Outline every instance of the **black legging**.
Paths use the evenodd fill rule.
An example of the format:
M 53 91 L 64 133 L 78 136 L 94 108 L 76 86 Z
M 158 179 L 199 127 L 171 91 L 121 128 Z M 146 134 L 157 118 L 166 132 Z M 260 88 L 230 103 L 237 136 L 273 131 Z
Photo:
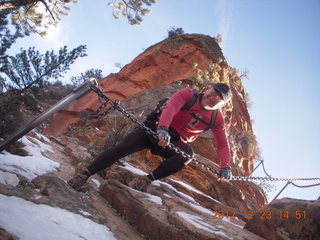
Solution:
M 154 179 L 160 179 L 168 176 L 180 170 L 184 167 L 184 163 L 188 160 L 179 154 L 168 148 L 163 149 L 162 147 L 158 146 L 156 139 L 149 135 L 143 130 L 139 128 L 140 129 L 136 129 L 125 137 L 120 143 L 104 151 L 89 165 L 87 169 L 92 175 L 110 166 L 118 160 L 130 154 L 147 148 L 150 149 L 153 154 L 159 155 L 166 159 L 152 172 Z M 171 138 L 171 143 L 178 147 L 189 155 L 193 156 L 193 151 L 190 145 L 181 141 L 179 137 L 175 131 L 171 127 L 170 131 Z M 155 129 L 155 125 L 152 123 L 147 124 L 153 130 Z

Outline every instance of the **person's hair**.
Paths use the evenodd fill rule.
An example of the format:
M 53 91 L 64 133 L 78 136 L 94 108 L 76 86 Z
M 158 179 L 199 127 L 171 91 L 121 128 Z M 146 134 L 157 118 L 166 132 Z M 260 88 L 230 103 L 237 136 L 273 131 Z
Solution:
M 221 98 L 224 102 L 225 103 L 226 103 L 231 100 L 232 96 L 229 86 L 224 83 L 215 83 L 210 85 L 212 86 L 212 87 Z

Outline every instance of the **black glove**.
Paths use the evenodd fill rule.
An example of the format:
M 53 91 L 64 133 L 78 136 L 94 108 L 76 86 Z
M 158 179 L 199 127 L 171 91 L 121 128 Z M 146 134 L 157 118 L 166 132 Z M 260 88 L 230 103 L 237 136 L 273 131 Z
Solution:
M 166 142 L 167 146 L 170 142 L 170 138 L 171 138 L 167 130 L 162 127 L 159 127 L 156 131 L 157 135 L 161 134 L 160 135 L 164 138 L 162 139 Z
M 229 168 L 222 168 L 219 173 L 219 177 L 221 177 L 225 179 L 231 179 L 231 174 L 232 176 L 231 171 L 231 169 Z

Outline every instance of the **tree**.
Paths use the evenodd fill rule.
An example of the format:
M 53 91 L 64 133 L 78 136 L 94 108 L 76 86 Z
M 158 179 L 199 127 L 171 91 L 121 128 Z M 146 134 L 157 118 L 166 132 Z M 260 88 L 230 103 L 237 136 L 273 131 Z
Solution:
M 197 63 L 192 64 L 196 72 L 196 74 L 193 78 L 189 79 L 185 79 L 178 82 L 178 83 L 195 89 L 201 91 L 205 90 L 210 84 L 215 83 L 227 83 L 229 80 L 229 68 L 225 61 L 221 59 L 216 63 L 214 62 L 209 62 L 207 69 L 203 70 L 199 68 Z
M 1 73 L 3 78 L 5 78 L 7 83 L 9 83 L 11 89 L 18 89 L 22 91 L 33 86 L 37 86 L 42 87 L 48 84 L 50 79 L 54 79 L 56 80 L 61 77 L 63 73 L 70 69 L 70 65 L 79 57 L 83 57 L 86 56 L 86 45 L 81 45 L 68 53 L 67 46 L 60 48 L 59 53 L 55 55 L 54 51 L 48 51 L 44 54 L 40 54 L 33 46 L 27 50 L 21 49 L 21 52 L 15 56 L 9 56 L 5 59 L 3 68 Z
M 18 26 L 23 29 L 26 35 L 30 33 L 37 33 L 44 36 L 47 32 L 43 29 L 48 27 L 50 25 L 56 25 L 61 20 L 60 15 L 68 15 L 68 11 L 70 11 L 69 4 L 75 3 L 79 2 L 76 0 L 0 0 L 0 15 L 5 16 L 10 15 L 13 25 Z M 113 15 L 115 18 L 119 18 L 121 14 L 127 18 L 130 24 L 137 25 L 142 22 L 142 17 L 151 11 L 148 7 L 157 1 L 155 0 L 113 0 L 107 3 L 113 10 Z M 41 12 L 41 6 L 45 10 Z
M 11 33 L 10 29 L 7 27 L 8 23 L 8 21 L 5 15 L 1 14 L 0 15 L 0 71 L 1 71 L 3 64 L 4 61 L 6 57 L 6 53 L 7 51 L 15 41 L 18 37 L 22 37 L 24 35 L 23 34 L 20 27 L 18 26 L 16 26 L 15 31 L 14 33 Z
M 119 18 L 121 14 L 126 17 L 127 17 L 128 21 L 131 25 L 139 25 L 142 21 L 142 17 L 144 16 L 151 11 L 148 7 L 149 7 L 157 1 L 155 0 L 113 0 L 107 4 L 113 8 L 113 16 L 117 19 Z
M 60 15 L 67 15 L 67 12 L 71 9 L 66 5 L 78 2 L 75 0 L 27 0 L 2 0 L 0 3 L 0 15 L 4 16 L 11 15 L 12 24 L 18 27 L 23 29 L 25 34 L 27 35 L 30 33 L 37 33 L 41 35 L 45 35 L 47 31 L 39 29 L 47 28 L 50 25 L 55 25 L 61 20 Z M 41 12 L 41 7 L 45 9 L 45 14 Z
M 183 28 L 178 28 L 174 26 L 173 26 L 169 28 L 168 31 L 168 36 L 169 38 L 174 36 L 184 34 L 184 32 Z
M 95 69 L 91 68 L 93 69 L 88 70 L 84 73 L 81 73 L 81 75 L 77 77 L 71 77 L 71 79 L 70 79 L 73 84 L 73 85 L 77 86 L 86 81 L 90 79 L 90 78 L 94 78 L 98 81 L 103 78 L 102 72 L 103 71 L 99 69 Z

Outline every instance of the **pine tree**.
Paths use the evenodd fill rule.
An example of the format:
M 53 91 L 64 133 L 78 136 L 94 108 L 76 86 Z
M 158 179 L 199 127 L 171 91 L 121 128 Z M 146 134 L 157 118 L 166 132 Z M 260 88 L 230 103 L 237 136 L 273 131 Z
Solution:
M 8 56 L 4 61 L 4 65 L 1 72 L 2 76 L 10 86 L 9 89 L 17 89 L 23 91 L 33 86 L 37 86 L 42 87 L 49 84 L 50 80 L 56 80 L 60 77 L 62 77 L 62 73 L 66 72 L 78 57 L 82 57 L 86 56 L 86 45 L 81 45 L 69 52 L 66 45 L 60 49 L 58 54 L 55 54 L 54 51 L 48 51 L 44 54 L 42 54 L 33 47 L 31 47 L 27 50 L 21 49 L 21 52 L 14 56 Z
M 13 34 L 8 27 L 8 20 L 5 15 L 1 14 L 0 15 L 0 71 L 1 73 L 2 69 L 6 55 L 7 50 L 11 47 L 14 42 L 15 44 L 16 39 L 20 37 L 23 37 L 23 34 L 20 27 L 18 25 L 15 30 Z
M 169 30 L 168 28 L 168 36 L 169 38 L 174 36 L 184 34 L 184 32 L 183 28 L 179 27 L 181 28 L 178 28 L 174 26 L 172 26 L 172 28 L 171 26 Z
M 23 29 L 25 34 L 27 35 L 30 33 L 37 33 L 41 35 L 45 35 L 47 31 L 43 30 L 39 30 L 46 28 L 50 25 L 55 25 L 61 20 L 60 15 L 66 15 L 69 10 L 68 4 L 77 3 L 77 0 L 46 0 L 13 0 L 9 1 L 0 1 L 0 16 L 10 16 L 13 24 L 15 26 Z M 45 14 L 41 13 L 39 6 L 45 8 Z
M 113 8 L 113 16 L 117 19 L 122 15 L 126 17 L 127 17 L 128 21 L 131 25 L 138 25 L 143 21 L 142 17 L 144 16 L 151 11 L 150 6 L 156 2 L 156 0 L 113 0 L 107 4 Z
M 69 14 L 70 9 L 67 5 L 77 3 L 79 2 L 76 0 L 0 0 L 0 18 L 6 19 L 9 15 L 11 19 L 11 24 L 21 32 L 21 28 L 26 36 L 32 33 L 36 33 L 42 36 L 47 34 L 46 29 L 50 25 L 57 25 L 61 20 L 61 16 Z M 156 2 L 156 0 L 113 0 L 107 3 L 113 10 L 113 17 L 118 18 L 122 15 L 126 17 L 131 25 L 139 25 L 142 21 L 142 17 L 151 11 L 150 6 Z M 2 21 L 0 26 L 8 26 L 8 21 L 3 25 Z M 44 11 L 40 11 L 41 7 Z
M 99 69 L 95 69 L 91 68 L 93 69 L 88 70 L 84 73 L 81 73 L 81 75 L 77 77 L 71 77 L 70 79 L 73 84 L 73 85 L 77 86 L 84 82 L 89 80 L 90 78 L 94 78 L 98 81 L 103 78 L 102 72 L 103 71 Z

